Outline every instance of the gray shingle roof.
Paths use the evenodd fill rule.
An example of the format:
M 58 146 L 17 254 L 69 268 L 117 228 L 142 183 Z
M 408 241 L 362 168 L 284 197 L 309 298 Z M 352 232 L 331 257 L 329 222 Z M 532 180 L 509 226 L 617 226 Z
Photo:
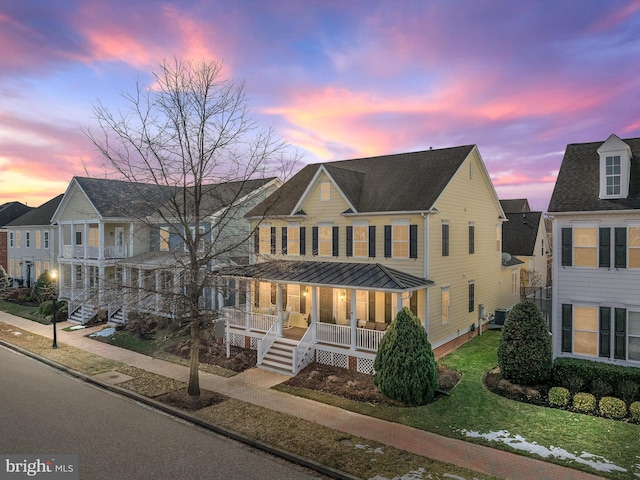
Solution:
M 372 290 L 409 291 L 431 286 L 435 282 L 376 264 L 333 262 L 291 261 L 269 261 L 252 265 L 228 267 L 220 269 L 217 274 L 224 276 L 251 278 L 267 281 L 282 282 L 320 286 L 347 287 Z
M 508 221 L 502 224 L 502 237 L 503 241 L 502 250 L 512 255 L 527 256 L 532 256 L 535 252 L 536 242 L 539 225 L 542 218 L 542 212 L 526 212 L 522 213 L 510 213 L 506 215 Z
M 605 141 L 567 145 L 565 153 L 548 209 L 549 212 L 610 211 L 632 209 L 640 209 L 640 138 L 621 139 L 630 146 L 632 155 L 630 177 L 629 196 L 625 199 L 599 199 L 600 176 L 599 167 L 599 155 L 597 150 Z
M 8 224 L 31 210 L 32 208 L 19 202 L 15 201 L 14 202 L 10 202 L 0 205 L 0 227 Z
M 531 210 L 527 199 L 507 199 L 503 200 L 499 200 L 505 214 L 514 213 L 530 212 Z
M 64 195 L 60 194 L 37 208 L 31 210 L 8 224 L 8 226 L 43 226 L 50 225 L 52 217 Z
M 358 212 L 426 211 L 430 209 L 457 170 L 473 149 L 474 145 L 448 148 L 332 162 L 321 164 L 311 164 L 304 167 L 269 198 L 249 212 L 247 216 L 275 215 L 290 215 L 319 168 L 323 166 Z

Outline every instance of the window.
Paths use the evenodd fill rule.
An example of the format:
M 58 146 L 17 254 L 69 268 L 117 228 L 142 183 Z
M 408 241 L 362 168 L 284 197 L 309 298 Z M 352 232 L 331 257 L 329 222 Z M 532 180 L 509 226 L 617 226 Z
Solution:
M 331 186 L 330 182 L 326 181 L 320 183 L 320 197 L 322 201 L 328 201 L 330 200 L 331 192 L 330 186 Z
M 621 191 L 621 165 L 620 156 L 608 156 L 605 160 L 606 195 L 620 195 Z
M 75 234 L 75 245 L 77 246 L 81 246 L 82 244 L 82 232 L 80 231 L 76 231 Z
M 473 283 L 469 283 L 468 288 L 468 310 L 469 312 L 473 312 L 475 307 L 475 284 Z
M 392 258 L 409 258 L 409 224 L 393 224 L 392 227 Z
M 198 229 L 199 235 L 197 252 L 204 252 L 205 248 L 205 240 L 204 236 L 206 231 L 206 226 L 200 225 Z M 192 240 L 195 242 L 196 238 L 196 233 L 195 226 L 190 226 L 189 229 Z M 185 247 L 186 250 L 186 244 Z
M 83 280 L 83 267 L 80 265 L 76 265 L 76 272 L 75 270 L 76 282 L 77 284 L 81 284 Z
M 269 254 L 271 251 L 271 228 L 269 224 L 264 224 L 259 227 L 259 248 L 258 253 L 263 254 Z
M 573 234 L 574 246 L 573 250 L 574 266 L 585 267 L 597 267 L 597 228 L 573 228 Z
M 640 312 L 630 312 L 628 314 L 628 359 L 631 360 L 640 361 Z
M 44 249 L 48 249 L 49 247 L 49 233 L 48 231 L 44 231 L 43 233 L 44 243 Z
M 369 253 L 369 229 L 368 224 L 354 224 L 353 229 L 353 255 L 356 257 L 368 257 Z
M 259 308 L 265 308 L 270 309 L 272 304 L 271 299 L 271 284 L 267 282 L 259 282 Z
M 11 231 L 9 233 L 9 247 L 14 247 L 14 233 L 15 232 Z
M 319 256 L 332 256 L 332 226 L 318 226 L 318 237 L 319 243 L 318 248 Z
M 41 237 L 42 233 L 40 230 L 36 230 L 38 231 L 35 231 L 35 247 L 36 249 L 40 249 L 41 247 Z
M 448 287 L 442 289 L 441 293 L 442 315 L 442 323 L 443 325 L 449 322 L 449 318 L 450 296 L 450 291 Z
M 293 223 L 288 225 L 286 232 L 287 232 L 286 241 L 287 249 L 286 251 L 288 255 L 300 255 L 300 227 L 298 223 Z
M 630 227 L 627 229 L 628 233 L 628 264 L 629 268 L 640 268 L 640 227 Z
M 12 277 L 14 276 L 15 266 L 15 262 L 13 258 L 10 258 L 9 261 L 9 276 Z
M 369 306 L 369 292 L 362 290 L 356 290 L 356 318 L 359 320 L 368 320 L 369 316 L 368 310 Z
M 42 272 L 42 262 L 39 260 L 38 259 L 35 263 L 35 277 L 37 280 L 40 276 Z
M 16 277 L 18 278 L 22 278 L 21 262 L 19 259 L 16 263 L 16 269 L 15 267 L 16 273 Z
M 574 306 L 573 311 L 573 339 L 574 353 L 589 356 L 597 356 L 598 342 L 598 309 L 591 307 L 582 307 Z
M 442 256 L 448 256 L 449 254 L 449 224 L 447 223 L 443 223 L 442 226 Z
M 31 244 L 30 243 L 30 231 L 26 231 L 25 234 L 25 246 L 26 248 L 30 248 Z
M 474 224 L 469 224 L 468 230 L 469 242 L 469 254 L 474 254 L 475 250 L 475 228 Z
M 518 292 L 518 286 L 519 282 L 518 281 L 518 271 L 519 270 L 515 269 L 511 271 L 511 294 L 517 294 Z
M 99 232 L 98 228 L 89 228 L 89 235 L 88 246 L 91 247 L 99 247 L 100 243 L 99 236 Z
M 44 271 L 50 271 L 50 265 L 48 261 L 45 261 L 44 264 Z
M 300 312 L 300 285 L 287 285 L 287 305 L 289 310 L 293 312 Z
M 167 227 L 160 227 L 159 232 L 159 238 L 160 242 L 159 247 L 160 251 L 168 251 L 170 248 L 170 235 L 169 228 Z

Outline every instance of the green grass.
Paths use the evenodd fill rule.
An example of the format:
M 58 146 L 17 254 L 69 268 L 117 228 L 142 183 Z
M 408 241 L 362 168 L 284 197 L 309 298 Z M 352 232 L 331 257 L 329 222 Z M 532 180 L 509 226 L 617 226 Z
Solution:
M 640 475 L 639 443 L 640 425 L 616 421 L 512 401 L 494 394 L 486 389 L 482 382 L 483 375 L 497 364 L 497 352 L 500 336 L 500 332 L 488 332 L 470 342 L 440 361 L 444 364 L 463 373 L 461 380 L 449 396 L 423 407 L 405 408 L 361 404 L 326 394 L 284 386 L 276 388 L 368 415 L 408 425 L 445 436 L 467 440 L 510 451 L 515 450 L 501 443 L 466 437 L 462 431 L 476 431 L 482 434 L 504 430 L 509 432 L 511 436 L 520 435 L 527 441 L 547 448 L 558 447 L 578 456 L 585 452 L 603 457 L 614 464 L 627 469 L 627 472 L 601 472 L 569 460 L 546 460 L 614 479 L 637 478 L 635 474 Z M 519 453 L 537 457 L 522 451 L 515 451 Z
M 146 355 L 153 356 L 158 347 L 154 341 L 143 339 L 136 335 L 125 331 L 116 331 L 114 334 L 108 337 L 95 337 L 94 339 L 129 350 Z
M 44 317 L 38 314 L 39 307 L 25 306 L 4 300 L 0 300 L 0 310 L 5 312 L 43 324 L 48 325 L 51 323 L 51 315 Z

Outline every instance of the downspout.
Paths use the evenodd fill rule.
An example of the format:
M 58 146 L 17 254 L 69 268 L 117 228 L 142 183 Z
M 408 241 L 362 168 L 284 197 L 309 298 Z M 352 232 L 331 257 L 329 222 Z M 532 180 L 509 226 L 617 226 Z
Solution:
M 424 238 L 423 259 L 424 257 L 423 266 L 423 275 L 425 279 L 428 279 L 429 271 L 429 221 L 427 216 L 423 211 L 421 215 L 423 219 L 423 232 Z M 429 333 L 429 288 L 424 288 L 424 328 L 427 333 Z

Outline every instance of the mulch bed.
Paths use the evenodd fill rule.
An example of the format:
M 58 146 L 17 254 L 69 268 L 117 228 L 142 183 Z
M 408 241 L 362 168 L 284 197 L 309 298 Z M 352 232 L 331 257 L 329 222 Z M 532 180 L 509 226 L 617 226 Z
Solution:
M 200 397 L 194 397 L 189 395 L 186 388 L 178 390 L 172 391 L 162 395 L 154 397 L 155 400 L 170 406 L 180 409 L 193 412 L 226 401 L 227 397 L 218 393 L 200 389 Z

